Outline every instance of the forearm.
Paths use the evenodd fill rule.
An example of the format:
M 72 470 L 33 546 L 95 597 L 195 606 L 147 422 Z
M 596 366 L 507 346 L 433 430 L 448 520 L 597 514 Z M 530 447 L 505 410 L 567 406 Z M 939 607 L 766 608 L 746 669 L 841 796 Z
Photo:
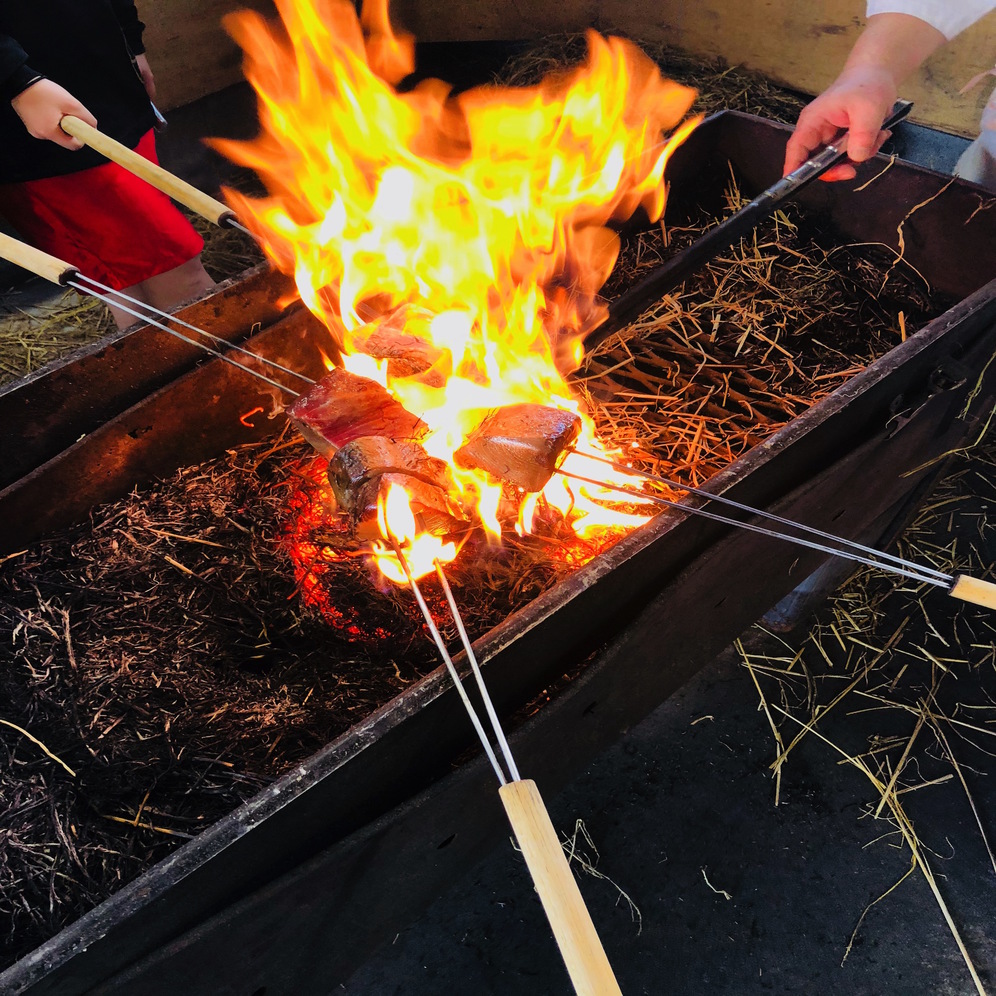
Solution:
M 839 130 L 848 130 L 848 155 L 855 162 L 863 161 L 876 152 L 887 136 L 880 127 L 897 98 L 900 85 L 948 39 L 939 29 L 921 18 L 898 12 L 882 12 L 869 17 L 866 27 L 854 45 L 842 71 L 830 86 L 801 112 L 796 128 L 787 145 L 784 168 L 787 173 L 798 167 L 814 149 L 832 140 Z M 855 175 L 852 165 L 844 164 L 825 175 L 824 179 L 846 179 Z
M 882 13 L 869 16 L 866 27 L 855 44 L 838 79 L 855 73 L 876 70 L 887 75 L 897 90 L 903 81 L 919 68 L 947 39 L 941 31 L 920 18 L 901 13 Z
M 0 98 L 8 101 L 22 91 L 32 77 L 36 75 L 27 65 L 28 57 L 21 45 L 11 36 L 0 33 Z

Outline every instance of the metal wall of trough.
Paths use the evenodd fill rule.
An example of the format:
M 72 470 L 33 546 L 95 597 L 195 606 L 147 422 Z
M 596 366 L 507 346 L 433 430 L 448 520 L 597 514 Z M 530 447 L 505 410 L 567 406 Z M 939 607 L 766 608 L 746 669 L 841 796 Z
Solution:
M 267 994 L 327 991 L 507 832 L 490 769 L 478 759 L 452 767 L 473 738 L 461 705 L 441 669 L 426 677 L 3 974 L 0 991 L 33 994 L 124 993 Z M 945 453 L 962 444 L 992 412 L 996 380 L 995 217 L 981 191 L 914 167 L 896 163 L 863 191 L 827 184 L 807 191 L 803 200 L 846 242 L 896 243 L 902 222 L 906 257 L 936 289 L 961 302 L 711 480 L 710 488 L 853 539 L 875 539 L 886 531 L 916 489 L 927 485 Z M 669 513 L 640 529 L 487 634 L 477 645 L 499 711 L 507 717 L 580 661 L 587 662 L 580 676 L 510 735 L 521 767 L 548 795 L 655 706 L 812 571 L 821 555 L 685 514 Z M 257 405 L 272 413 L 279 403 L 267 388 L 219 361 L 210 361 L 165 384 L 27 470 L 0 492 L 0 548 L 8 549 L 84 516 L 94 502 L 116 496 L 142 481 L 276 430 L 280 417 L 239 418 Z M 724 184 L 732 160 L 751 194 L 773 182 L 779 172 L 787 129 L 729 112 L 700 127 L 675 158 L 670 175 L 674 192 L 693 199 Z M 309 319 L 300 313 L 256 335 L 252 347 L 307 372 L 319 362 Z M 29 423 L 32 392 L 21 385 L 20 399 Z

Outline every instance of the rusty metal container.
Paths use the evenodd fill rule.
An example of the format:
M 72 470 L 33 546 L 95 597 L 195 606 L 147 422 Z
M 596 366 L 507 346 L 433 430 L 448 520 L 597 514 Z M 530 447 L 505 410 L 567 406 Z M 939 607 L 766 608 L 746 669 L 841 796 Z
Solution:
M 489 768 L 480 757 L 454 766 L 473 734 L 442 668 L 421 680 L 1 975 L 0 991 L 12 994 L 284 994 L 327 991 L 507 832 Z M 943 454 L 962 443 L 991 412 L 996 384 L 996 212 L 981 210 L 983 192 L 936 174 L 899 162 L 864 190 L 817 183 L 801 200 L 843 242 L 897 244 L 897 229 L 912 207 L 925 202 L 903 225 L 906 257 L 935 289 L 960 302 L 711 480 L 709 488 L 860 541 L 878 540 L 932 482 Z M 477 645 L 499 712 L 508 717 L 571 666 L 586 662 L 579 675 L 538 712 L 512 729 L 510 739 L 524 770 L 551 794 L 820 565 L 820 555 L 678 512 L 659 516 L 487 634 Z M 274 407 L 270 389 L 219 361 L 205 362 L 145 330 L 157 353 L 126 336 L 65 362 L 0 394 L 4 453 L 19 449 L 0 491 L 0 550 L 83 517 L 92 503 L 121 494 L 137 483 L 278 429 L 279 419 L 244 426 L 237 416 L 253 406 Z M 720 190 L 732 161 L 751 195 L 778 177 L 788 129 L 745 115 L 724 112 L 700 127 L 675 157 L 669 176 L 685 202 Z M 234 337 L 247 331 L 246 318 L 269 323 L 252 347 L 306 372 L 319 370 L 315 323 L 302 311 L 278 320 L 265 275 L 254 274 L 194 308 L 237 312 L 229 326 Z M 94 377 L 115 370 L 96 391 Z

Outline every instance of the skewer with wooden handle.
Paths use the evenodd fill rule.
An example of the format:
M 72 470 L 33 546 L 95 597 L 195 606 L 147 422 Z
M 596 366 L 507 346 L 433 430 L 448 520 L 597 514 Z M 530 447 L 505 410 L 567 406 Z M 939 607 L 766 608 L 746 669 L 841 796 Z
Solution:
M 626 464 L 588 453 L 575 455 L 640 480 L 637 487 L 605 480 L 605 474 L 591 476 L 562 464 L 555 472 L 568 479 L 605 488 L 668 508 L 785 541 L 820 552 L 869 566 L 919 582 L 941 588 L 951 597 L 990 609 L 996 609 L 996 583 L 959 573 L 953 574 L 857 542 L 800 522 L 658 474 L 637 470 Z M 646 483 L 655 483 L 702 498 L 709 505 L 695 505 L 642 489 Z M 717 504 L 751 516 L 749 521 L 712 510 Z M 576 468 L 582 465 L 575 461 L 572 466 Z
M 73 115 L 66 115 L 61 119 L 60 126 L 65 132 L 147 182 L 172 198 L 213 223 L 222 227 L 238 225 L 236 217 L 228 206 L 135 152 Z
M 310 387 L 314 380 L 269 358 L 253 352 L 171 314 L 83 274 L 74 266 L 59 258 L 46 253 L 0 231 L 0 257 L 50 282 L 91 296 L 169 334 L 187 344 L 202 350 L 222 361 L 297 398 L 301 392 L 236 359 L 230 353 L 245 357 L 269 370 L 292 376 Z M 191 331 L 198 338 L 193 338 L 183 330 Z
M 621 992 L 539 791 L 532 780 L 522 779 L 505 735 L 441 562 L 435 561 L 435 568 L 499 749 L 494 748 L 484 728 L 484 721 L 471 701 L 437 625 L 397 538 L 393 536 L 386 515 L 381 520 L 381 531 L 391 544 L 431 635 L 500 784 L 500 796 L 576 992 L 581 996 L 615 996 Z M 504 757 L 505 771 L 498 759 L 499 752 Z
M 576 992 L 581 996 L 611 996 L 621 992 L 540 793 L 532 780 L 525 779 L 506 783 L 499 788 L 500 796 Z
M 590 352 L 608 337 L 634 321 L 653 303 L 680 284 L 695 271 L 755 228 L 760 221 L 770 216 L 777 208 L 847 157 L 847 132 L 840 135 L 795 170 L 781 178 L 743 207 L 637 281 L 611 303 L 596 325 L 583 332 L 584 349 Z M 909 101 L 897 101 L 888 117 L 882 123 L 882 130 L 889 130 L 907 117 L 913 106 Z
M 63 260 L 42 251 L 0 231 L 0 257 L 42 278 L 61 286 L 68 286 L 79 274 L 77 269 Z

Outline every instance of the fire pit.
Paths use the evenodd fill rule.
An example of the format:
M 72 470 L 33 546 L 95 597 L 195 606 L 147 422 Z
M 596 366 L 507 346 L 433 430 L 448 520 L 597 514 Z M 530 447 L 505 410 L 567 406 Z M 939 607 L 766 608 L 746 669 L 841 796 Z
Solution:
M 301 992 L 327 988 L 505 832 L 485 761 L 465 758 L 472 734 L 445 674 L 437 670 L 402 693 L 3 974 L 4 991 L 41 993 L 110 992 Z M 840 242 L 897 244 L 901 225 L 906 258 L 936 291 L 960 302 L 709 481 L 709 488 L 846 536 L 875 542 L 931 479 L 943 454 L 964 441 L 992 409 L 993 385 L 986 368 L 994 350 L 996 295 L 987 253 L 996 226 L 979 190 L 897 163 L 862 192 L 822 185 L 802 197 L 807 214 Z M 513 725 L 512 745 L 547 792 L 561 784 L 804 578 L 821 561 L 818 555 L 681 514 L 665 514 L 628 536 L 477 641 L 498 710 Z M 64 411 L 37 445 L 14 445 L 37 412 L 128 350 L 129 337 L 8 389 L 0 400 L 24 413 L 20 424 L 5 423 L 4 451 L 24 454 L 0 496 L 0 542 L 6 552 L 85 516 L 95 502 L 111 500 L 140 482 L 280 430 L 273 391 L 218 360 L 182 374 L 165 363 L 137 395 L 124 393 L 107 408 Z M 724 113 L 696 131 L 672 161 L 673 215 L 719 194 L 732 162 L 747 194 L 767 186 L 778 173 L 787 130 L 747 116 Z M 322 371 L 314 324 L 302 311 L 274 323 L 264 304 L 253 348 L 316 377 Z M 271 298 L 267 278 L 256 275 L 222 293 L 253 308 L 255 295 Z

